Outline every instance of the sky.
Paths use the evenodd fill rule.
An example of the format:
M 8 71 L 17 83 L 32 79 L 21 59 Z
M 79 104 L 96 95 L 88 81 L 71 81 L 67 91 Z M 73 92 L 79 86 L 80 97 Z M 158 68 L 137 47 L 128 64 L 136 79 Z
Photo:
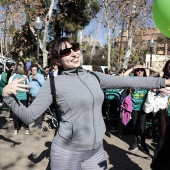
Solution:
M 90 35 L 90 37 L 95 38 L 96 38 L 97 29 L 99 24 L 99 21 L 101 16 L 102 10 L 101 10 L 97 13 L 96 18 L 92 19 L 89 25 L 85 27 L 84 31 L 83 29 L 84 36 L 86 36 Z M 97 37 L 98 41 L 103 45 L 105 45 L 107 42 L 107 26 L 106 26 L 104 14 L 103 15 L 102 20 L 100 24 L 99 31 Z M 120 26 L 117 26 L 115 30 L 115 37 L 117 37 L 120 32 L 120 28 L 121 30 Z M 110 30 L 110 34 L 112 38 L 112 36 L 113 32 L 111 28 Z M 110 21 L 110 26 L 112 25 Z
M 98 22 L 96 20 L 92 20 L 88 26 L 87 25 L 83 31 L 83 35 L 85 36 L 89 36 L 93 38 L 96 38 L 97 29 L 98 25 Z M 107 32 L 106 27 L 103 26 L 103 24 L 100 24 L 100 27 L 97 38 L 99 42 L 103 45 L 107 42 Z

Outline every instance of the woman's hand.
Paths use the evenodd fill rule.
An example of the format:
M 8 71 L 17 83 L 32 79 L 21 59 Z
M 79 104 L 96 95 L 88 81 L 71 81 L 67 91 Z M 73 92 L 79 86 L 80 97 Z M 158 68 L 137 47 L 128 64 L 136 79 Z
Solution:
M 16 91 L 18 90 L 22 92 L 26 92 L 30 91 L 25 88 L 29 88 L 29 85 L 22 84 L 22 82 L 26 80 L 28 78 L 26 77 L 21 79 L 16 79 L 7 85 L 3 88 L 3 93 L 2 94 L 3 96 L 7 96 L 12 94 L 17 95 L 17 92 Z
M 170 94 L 170 87 L 165 87 L 167 88 L 163 88 L 159 89 L 160 92 L 166 95 L 169 94 Z

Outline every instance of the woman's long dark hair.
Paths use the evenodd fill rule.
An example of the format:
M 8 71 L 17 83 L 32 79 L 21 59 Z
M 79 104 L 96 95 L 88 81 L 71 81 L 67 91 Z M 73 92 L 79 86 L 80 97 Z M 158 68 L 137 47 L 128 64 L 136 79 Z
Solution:
M 170 60 L 168 60 L 165 64 L 163 68 L 163 73 L 164 71 L 163 78 L 169 79 L 170 77 L 170 72 L 169 74 L 167 70 L 170 64 Z

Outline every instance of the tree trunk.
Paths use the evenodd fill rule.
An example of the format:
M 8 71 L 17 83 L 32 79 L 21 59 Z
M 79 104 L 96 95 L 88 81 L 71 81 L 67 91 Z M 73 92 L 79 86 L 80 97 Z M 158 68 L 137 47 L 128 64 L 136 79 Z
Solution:
M 126 52 L 124 58 L 122 65 L 122 68 L 126 68 L 128 67 L 128 63 L 131 56 L 132 50 L 133 33 L 132 30 L 132 20 L 134 20 L 136 13 L 137 1 L 139 0 L 134 0 L 132 5 L 132 9 L 131 16 L 130 15 L 128 26 L 129 24 L 128 31 L 128 39 Z
M 111 62 L 110 58 L 111 52 L 111 47 L 110 43 L 111 45 L 110 40 L 110 26 L 108 12 L 108 1 L 103 0 L 104 5 L 105 9 L 105 17 L 107 29 L 107 41 L 108 55 L 108 70 L 110 68 Z
M 126 51 L 123 61 L 122 66 L 122 68 L 127 68 L 129 59 L 130 59 L 131 54 L 132 50 L 132 43 L 133 37 L 131 27 L 128 27 L 131 29 L 128 29 L 128 39 Z
M 95 48 L 98 36 L 98 34 L 101 22 L 103 17 L 104 11 L 104 9 L 102 12 L 98 23 L 96 35 L 94 40 L 95 40 L 93 44 L 93 45 L 90 56 L 90 62 L 91 64 L 92 60 L 94 53 Z
M 79 33 L 79 41 L 81 54 L 81 62 L 83 65 L 84 60 L 83 62 L 83 57 L 82 46 L 83 34 L 83 30 L 80 30 Z
M 54 2 L 56 1 L 52 0 L 51 0 L 51 4 L 48 12 L 46 16 L 44 26 L 45 24 L 44 33 L 43 40 L 42 42 L 39 38 L 39 44 L 40 44 L 39 46 L 42 51 L 43 55 L 43 67 L 47 66 L 48 64 L 48 51 L 46 49 L 46 41 L 48 33 L 48 27 L 51 20 L 52 11 L 54 6 Z M 32 31 L 33 35 L 36 35 L 36 32 L 34 28 L 30 26 L 30 30 Z
M 51 17 L 55 1 L 56 0 L 51 0 L 51 2 L 50 7 L 45 19 L 45 27 L 44 31 L 43 44 L 42 48 L 43 56 L 43 67 L 47 66 L 48 64 L 48 51 L 46 49 L 46 41 L 48 33 L 48 27 L 51 20 Z

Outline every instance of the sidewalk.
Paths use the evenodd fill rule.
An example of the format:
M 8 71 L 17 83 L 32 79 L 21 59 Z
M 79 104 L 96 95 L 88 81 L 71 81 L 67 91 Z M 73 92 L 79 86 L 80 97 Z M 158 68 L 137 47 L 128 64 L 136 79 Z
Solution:
M 3 170 L 50 170 L 48 165 L 49 161 L 46 157 L 48 154 L 52 139 L 53 139 L 54 132 L 51 128 L 48 132 L 43 132 L 42 129 L 35 129 L 30 126 L 30 134 L 28 135 L 25 134 L 25 129 L 21 128 L 18 135 L 13 135 L 13 121 L 9 121 L 9 113 L 5 112 L 0 114 L 0 151 L 1 155 L 0 162 L 0 169 Z M 128 149 L 131 140 L 131 136 L 127 135 L 120 139 L 114 135 L 106 132 L 104 139 L 104 147 L 106 152 L 106 156 L 108 161 L 108 169 L 111 170 L 150 170 L 150 164 L 152 159 L 154 148 L 152 145 L 152 140 L 147 140 L 147 143 L 151 152 L 151 157 L 145 154 L 141 150 L 136 150 L 133 152 L 129 152 Z M 48 126 L 48 124 L 43 120 L 43 126 Z M 49 115 L 45 115 L 45 120 L 49 119 Z

